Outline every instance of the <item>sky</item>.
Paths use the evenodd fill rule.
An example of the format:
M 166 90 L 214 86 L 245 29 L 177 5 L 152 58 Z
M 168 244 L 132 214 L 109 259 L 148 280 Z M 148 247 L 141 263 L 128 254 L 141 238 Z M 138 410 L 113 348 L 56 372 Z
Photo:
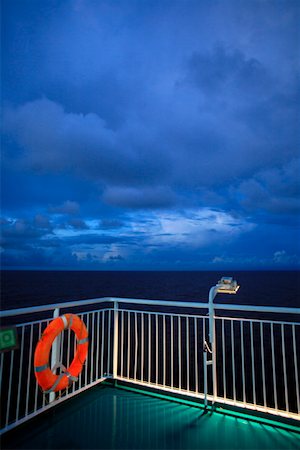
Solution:
M 238 269 L 243 270 L 300 269 L 300 74 L 299 65 L 300 43 L 300 2 L 296 0 L 126 0 L 2 0 L 2 66 L 1 249 L 2 269 L 110 270 L 203 270 Z

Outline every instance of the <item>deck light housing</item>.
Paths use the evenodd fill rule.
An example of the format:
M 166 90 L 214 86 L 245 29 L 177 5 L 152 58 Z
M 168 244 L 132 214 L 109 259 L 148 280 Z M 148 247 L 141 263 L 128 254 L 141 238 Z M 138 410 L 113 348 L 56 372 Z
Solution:
M 233 279 L 233 277 L 223 277 L 219 280 L 217 284 L 210 289 L 209 294 L 209 299 L 208 303 L 209 307 L 209 335 L 211 346 L 214 340 L 213 331 L 214 309 L 214 300 L 217 294 L 220 293 L 232 294 L 236 294 L 240 286 L 238 285 L 236 280 Z
M 238 285 L 236 280 L 232 280 L 234 279 L 231 277 L 222 277 L 221 280 L 219 280 L 216 286 L 216 293 L 221 293 L 236 294 L 240 286 Z

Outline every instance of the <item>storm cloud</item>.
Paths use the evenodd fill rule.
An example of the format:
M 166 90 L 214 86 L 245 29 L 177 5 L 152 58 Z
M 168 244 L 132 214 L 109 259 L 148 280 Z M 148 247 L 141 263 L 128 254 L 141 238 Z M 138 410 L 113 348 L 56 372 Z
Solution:
M 299 30 L 300 8 L 298 2 L 230 1 L 226 2 L 194 1 L 137 2 L 133 1 L 49 0 L 44 2 L 5 0 L 3 4 L 3 66 L 2 251 L 3 265 L 8 267 L 121 268 L 162 269 L 235 267 L 266 268 L 299 267 L 299 241 L 297 234 L 300 213 L 299 58 Z

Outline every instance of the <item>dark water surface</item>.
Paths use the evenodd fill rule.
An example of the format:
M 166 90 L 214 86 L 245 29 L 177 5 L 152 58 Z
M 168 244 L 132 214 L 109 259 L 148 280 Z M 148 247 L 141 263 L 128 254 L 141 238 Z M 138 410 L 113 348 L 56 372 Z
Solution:
M 218 295 L 218 302 L 273 306 L 300 307 L 300 271 L 251 271 L 217 272 L 208 271 L 192 272 L 144 272 L 132 271 L 128 272 L 76 271 L 1 271 L 1 309 L 8 309 L 66 301 L 108 296 L 117 297 L 130 297 L 135 298 L 207 302 L 209 289 L 223 276 L 233 276 L 241 286 L 236 296 Z

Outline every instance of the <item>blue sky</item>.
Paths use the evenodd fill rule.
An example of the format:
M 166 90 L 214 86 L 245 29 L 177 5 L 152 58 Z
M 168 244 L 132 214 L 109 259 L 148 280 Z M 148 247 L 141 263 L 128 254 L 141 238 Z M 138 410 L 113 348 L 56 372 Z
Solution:
M 300 204 L 300 161 L 299 104 L 300 2 L 267 0 L 106 1 L 98 0 L 2 0 L 2 125 L 1 255 L 3 268 L 134 270 L 292 269 L 300 266 L 299 218 Z

